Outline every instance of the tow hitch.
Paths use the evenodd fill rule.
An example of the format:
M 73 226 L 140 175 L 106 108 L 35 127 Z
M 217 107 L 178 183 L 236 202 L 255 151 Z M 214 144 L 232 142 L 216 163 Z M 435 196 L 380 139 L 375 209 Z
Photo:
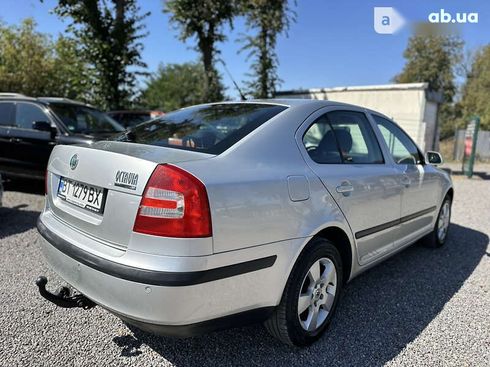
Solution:
M 60 307 L 66 308 L 70 308 L 79 307 L 85 309 L 85 310 L 90 309 L 97 305 L 92 301 L 83 295 L 79 294 L 72 295 L 70 288 L 66 287 L 62 287 L 55 293 L 51 293 L 46 289 L 46 285 L 48 281 L 45 276 L 39 276 L 36 280 L 36 284 L 39 290 L 40 295 L 47 300 L 55 304 Z

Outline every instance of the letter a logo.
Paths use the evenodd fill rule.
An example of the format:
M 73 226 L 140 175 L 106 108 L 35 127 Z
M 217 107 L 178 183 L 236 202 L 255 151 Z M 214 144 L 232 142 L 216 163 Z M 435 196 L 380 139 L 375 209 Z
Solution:
M 398 31 L 405 23 L 404 19 L 394 8 L 390 7 L 374 7 L 374 29 L 377 33 L 382 34 L 392 34 Z

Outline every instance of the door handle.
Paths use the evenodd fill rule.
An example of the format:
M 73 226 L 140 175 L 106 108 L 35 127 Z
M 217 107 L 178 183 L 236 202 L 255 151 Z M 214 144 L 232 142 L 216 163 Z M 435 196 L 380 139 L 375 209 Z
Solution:
M 409 187 L 411 183 L 411 181 L 409 177 L 405 175 L 403 177 L 402 175 L 401 181 L 402 185 L 406 186 L 404 187 Z
M 354 188 L 349 182 L 345 181 L 346 182 L 342 182 L 342 184 L 336 187 L 336 192 L 339 193 L 343 194 L 344 196 L 348 196 L 350 193 L 354 191 Z

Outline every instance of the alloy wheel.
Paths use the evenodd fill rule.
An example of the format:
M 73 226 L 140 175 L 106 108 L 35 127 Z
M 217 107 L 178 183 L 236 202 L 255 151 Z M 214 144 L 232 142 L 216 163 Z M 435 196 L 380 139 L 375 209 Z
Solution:
M 441 209 L 441 210 L 438 221 L 438 227 L 437 231 L 438 241 L 443 242 L 446 236 L 449 225 L 450 219 L 450 203 L 447 201 L 445 201 Z
M 327 258 L 322 258 L 313 263 L 306 275 L 303 281 L 300 293 L 298 299 L 298 315 L 300 323 L 303 329 L 307 331 L 312 332 L 320 328 L 327 318 L 332 308 L 335 298 L 337 287 L 337 271 L 333 262 Z

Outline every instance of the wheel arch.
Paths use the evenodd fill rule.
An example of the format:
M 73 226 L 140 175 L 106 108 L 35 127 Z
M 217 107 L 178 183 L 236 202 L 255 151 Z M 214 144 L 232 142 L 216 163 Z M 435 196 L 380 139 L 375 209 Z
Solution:
M 351 241 L 350 241 L 349 237 L 345 231 L 339 227 L 335 226 L 331 226 L 324 228 L 312 237 L 321 237 L 331 242 L 336 247 L 340 254 L 342 261 L 343 271 L 343 275 L 344 283 L 346 283 L 350 278 L 352 270 L 353 254 Z
M 444 198 L 447 196 L 449 196 L 451 198 L 451 202 L 453 200 L 454 196 L 454 189 L 455 188 L 451 187 L 446 191 L 446 195 L 445 193 Z
M 295 253 L 289 264 L 287 272 L 287 276 L 284 280 L 279 298 L 276 303 L 279 303 L 288 280 L 300 258 L 306 250 L 311 244 L 314 239 L 321 238 L 328 240 L 337 248 L 341 257 L 343 268 L 343 284 L 347 283 L 352 278 L 352 274 L 355 274 L 357 262 L 357 252 L 353 238 L 344 226 L 344 223 L 338 222 L 331 222 L 317 228 L 306 237 L 301 238 L 305 240 Z

